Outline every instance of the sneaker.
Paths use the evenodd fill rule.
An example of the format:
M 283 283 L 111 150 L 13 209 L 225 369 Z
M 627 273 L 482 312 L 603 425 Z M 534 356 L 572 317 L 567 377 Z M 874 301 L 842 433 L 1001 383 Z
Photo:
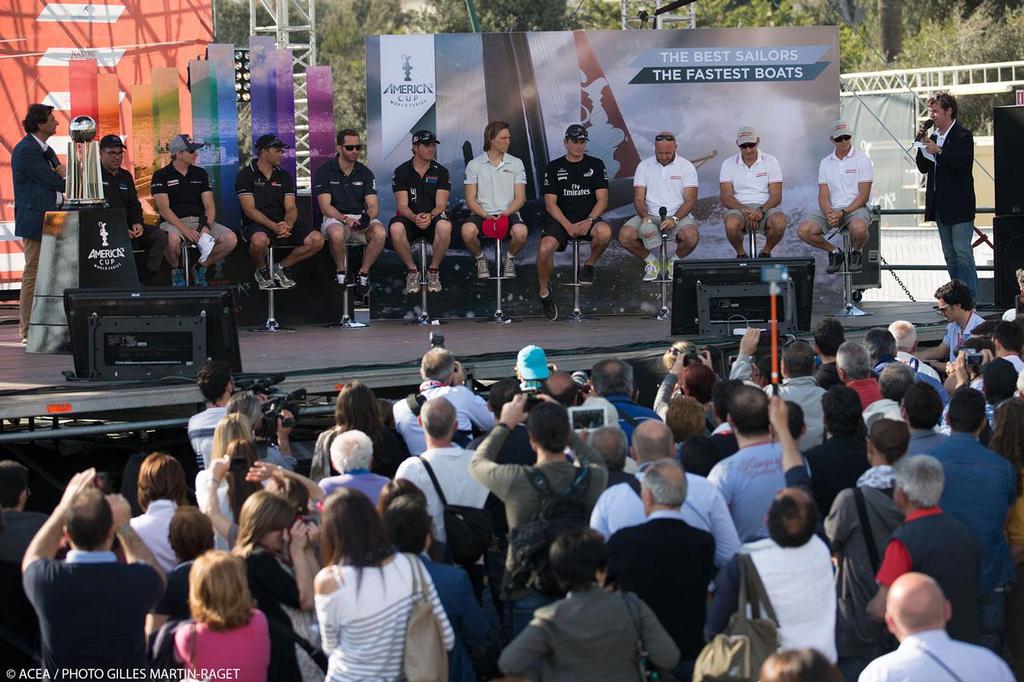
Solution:
M 503 276 L 507 279 L 516 279 L 516 264 L 514 259 L 512 256 L 508 256 L 505 261 L 504 266 L 504 271 Z
M 194 286 L 202 288 L 208 288 L 208 282 L 206 278 L 207 267 L 197 265 L 193 271 L 193 278 Z
M 343 271 L 341 272 L 336 272 L 335 278 L 334 285 L 337 290 L 342 290 L 347 287 L 347 273 Z
M 771 259 L 772 257 L 771 253 L 769 252 L 762 251 L 758 254 L 757 258 L 760 259 Z
M 197 243 L 199 254 L 198 263 L 205 263 L 211 254 L 216 243 L 215 239 L 208 233 L 202 233 Z
M 837 250 L 828 254 L 828 264 L 826 268 L 826 274 L 835 274 L 841 269 L 845 260 L 844 253 L 838 249 Z
M 362 273 L 358 273 L 355 286 L 355 295 L 361 298 L 367 296 L 369 289 L 369 281 L 368 274 Z
M 589 285 L 593 283 L 594 279 L 594 266 L 589 264 L 584 264 L 581 269 L 579 277 L 580 284 Z
M 643 282 L 651 282 L 657 280 L 660 268 L 659 269 L 659 264 L 656 260 L 646 261 L 643 277 Z
M 482 256 L 476 258 L 476 274 L 478 279 L 486 279 L 490 277 L 488 261 Z
M 184 274 L 184 271 L 181 267 L 171 269 L 171 283 L 172 287 L 186 287 L 187 285 Z
M 862 253 L 860 250 L 850 250 L 848 269 L 852 273 L 858 273 L 863 270 Z
M 281 265 L 278 264 L 274 266 L 273 278 L 281 288 L 290 288 L 295 287 L 296 283 Z
M 268 290 L 274 288 L 274 282 L 268 269 L 264 268 L 258 268 L 253 275 L 258 284 L 258 288 L 262 290 Z
M 550 321 L 556 320 L 558 316 L 557 307 L 550 289 L 549 287 L 549 294 L 545 297 L 541 296 L 540 299 L 545 317 Z
M 435 293 L 440 292 L 442 288 L 439 276 L 439 271 L 436 269 L 427 269 L 427 291 Z
M 749 260 L 749 255 L 745 252 L 742 253 L 738 254 L 737 253 L 736 258 L 740 260 Z
M 406 276 L 406 283 L 404 288 L 404 292 L 406 295 L 419 293 L 421 287 L 420 278 L 420 274 L 418 270 L 414 269 L 415 270 L 408 270 Z

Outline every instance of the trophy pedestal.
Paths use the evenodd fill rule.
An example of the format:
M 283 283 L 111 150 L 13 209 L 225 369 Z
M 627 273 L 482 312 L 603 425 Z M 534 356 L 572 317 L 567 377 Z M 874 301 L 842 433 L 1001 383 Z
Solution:
M 93 208 L 74 211 L 55 211 L 46 213 L 26 351 L 36 353 L 71 352 L 70 337 L 64 305 L 64 290 L 82 287 L 116 287 L 139 289 L 139 284 L 124 211 L 120 209 Z

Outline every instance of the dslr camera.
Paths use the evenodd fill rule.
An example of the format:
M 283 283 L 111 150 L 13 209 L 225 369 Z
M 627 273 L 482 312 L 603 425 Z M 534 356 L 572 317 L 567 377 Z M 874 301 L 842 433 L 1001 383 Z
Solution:
M 279 418 L 284 427 L 293 428 L 300 413 L 300 409 L 298 403 L 306 399 L 307 391 L 303 387 L 287 394 L 271 389 L 268 400 L 263 405 L 261 419 L 254 429 L 256 435 L 263 438 L 276 445 L 277 441 L 277 431 Z M 283 411 L 288 411 L 292 416 L 282 417 Z

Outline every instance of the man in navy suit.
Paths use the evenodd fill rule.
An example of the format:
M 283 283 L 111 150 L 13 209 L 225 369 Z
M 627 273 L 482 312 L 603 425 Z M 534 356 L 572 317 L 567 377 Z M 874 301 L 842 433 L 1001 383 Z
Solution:
M 63 203 L 64 181 L 66 170 L 46 141 L 55 134 L 58 123 L 53 114 L 53 107 L 41 104 L 31 104 L 22 125 L 27 135 L 14 147 L 12 154 L 12 164 L 15 206 L 15 235 L 22 238 L 25 259 L 20 292 L 20 331 L 22 343 L 26 343 L 41 245 L 44 215 L 48 211 L 55 210 Z
M 958 106 L 954 96 L 946 92 L 939 92 L 932 96 L 927 103 L 936 132 L 924 139 L 917 152 L 916 163 L 920 172 L 927 175 L 925 219 L 936 221 L 945 261 L 951 280 L 963 280 L 975 298 L 977 294 L 977 276 L 972 244 L 973 240 L 976 202 L 973 179 L 974 144 L 972 133 L 956 120 Z M 918 133 L 919 139 L 925 135 L 923 124 Z

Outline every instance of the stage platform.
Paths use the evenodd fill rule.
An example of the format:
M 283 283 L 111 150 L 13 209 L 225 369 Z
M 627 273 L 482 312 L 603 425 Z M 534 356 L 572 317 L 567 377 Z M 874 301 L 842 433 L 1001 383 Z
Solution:
M 441 325 L 415 326 L 396 321 L 380 321 L 360 330 L 303 326 L 293 332 L 272 334 L 239 330 L 243 369 L 246 374 L 285 374 L 287 378 L 278 387 L 285 391 L 304 388 L 311 394 L 333 395 L 345 382 L 360 379 L 384 395 L 400 396 L 418 381 L 418 360 L 428 347 L 429 332 L 443 332 L 446 346 L 462 360 L 466 372 L 483 381 L 512 375 L 517 351 L 532 342 L 546 349 L 550 361 L 567 370 L 587 369 L 598 359 L 614 355 L 649 365 L 651 377 L 658 373 L 657 360 L 670 342 L 683 338 L 712 346 L 716 361 L 726 362 L 738 343 L 738 338 L 671 337 L 669 322 L 630 316 L 611 316 L 580 323 L 529 318 L 512 324 L 495 324 L 456 319 Z M 62 373 L 74 371 L 71 355 L 27 354 L 17 338 L 17 325 L 9 322 L 16 309 L 5 305 L 0 311 L 4 323 L 0 325 L 0 419 L 51 416 L 60 418 L 109 415 L 131 411 L 133 419 L 189 415 L 203 399 L 191 381 L 178 378 L 152 382 L 101 383 L 67 380 Z M 945 326 L 930 303 L 865 303 L 861 307 L 874 314 L 867 317 L 841 318 L 850 338 L 858 338 L 865 330 L 903 318 L 916 324 L 922 344 L 940 341 Z

